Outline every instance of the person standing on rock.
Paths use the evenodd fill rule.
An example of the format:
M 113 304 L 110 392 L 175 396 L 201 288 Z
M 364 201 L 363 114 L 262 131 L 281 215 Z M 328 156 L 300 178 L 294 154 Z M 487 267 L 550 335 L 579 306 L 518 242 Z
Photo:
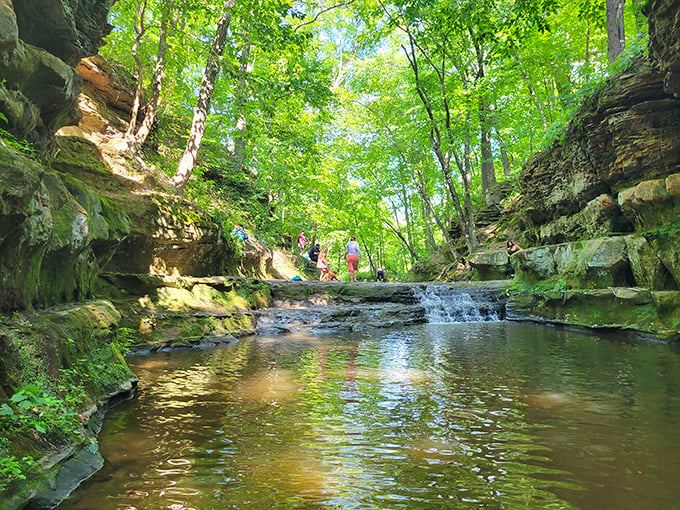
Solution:
M 361 253 L 359 245 L 356 240 L 355 236 L 351 236 L 350 241 L 347 243 L 345 251 L 345 256 L 347 263 L 348 270 L 350 277 L 350 282 L 356 282 L 357 280 L 358 264 Z
M 300 254 L 304 253 L 307 242 L 304 233 L 304 231 L 301 231 L 298 236 L 297 239 L 298 246 L 300 250 Z
M 320 280 L 326 280 L 329 269 L 327 259 L 328 247 L 324 247 L 320 251 L 316 265 L 320 272 Z

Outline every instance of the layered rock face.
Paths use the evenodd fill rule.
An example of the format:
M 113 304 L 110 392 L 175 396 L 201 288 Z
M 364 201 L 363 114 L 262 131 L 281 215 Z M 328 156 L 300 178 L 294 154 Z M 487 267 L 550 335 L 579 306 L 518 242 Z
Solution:
M 234 244 L 226 241 L 220 226 L 182 197 L 163 191 L 163 184 L 141 171 L 143 164 L 115 144 L 116 136 L 125 126 L 124 114 L 133 100 L 100 58 L 81 59 L 96 52 L 109 28 L 105 19 L 112 0 L 60 0 L 20 1 L 0 0 L 0 126 L 19 140 L 27 139 L 42 157 L 0 143 L 0 310 L 18 310 L 86 299 L 92 296 L 101 272 L 204 275 L 234 271 L 243 260 L 242 272 L 264 277 L 271 267 L 271 252 L 255 242 L 239 260 Z M 90 96 L 81 95 L 83 73 Z M 53 136 L 60 127 L 70 136 Z
M 64 0 L 24 0 L 20 1 L 0 0 L 0 76 L 5 81 L 0 87 L 0 111 L 7 119 L 7 126 L 1 125 L 19 139 L 26 139 L 39 149 L 44 148 L 54 132 L 62 126 L 75 123 L 79 120 L 78 97 L 83 82 L 73 67 L 82 57 L 96 53 L 98 47 L 103 44 L 103 36 L 109 32 L 111 27 L 106 24 L 106 17 L 113 0 L 68 1 Z
M 658 182 L 680 172 L 680 49 L 680 2 L 676 0 L 664 1 L 651 0 L 646 7 L 650 26 L 649 59 L 639 61 L 627 72 L 612 79 L 584 105 L 561 138 L 550 149 L 536 155 L 521 174 L 522 208 L 520 226 L 525 242 L 532 244 L 548 244 L 592 238 L 601 235 L 639 231 L 649 227 L 649 221 L 638 221 L 638 215 L 644 216 L 650 208 L 674 208 L 679 198 L 675 175 L 664 189 Z
M 521 177 L 522 201 L 518 224 L 526 246 L 540 246 L 513 255 L 513 262 L 517 270 L 516 287 L 535 291 L 531 297 L 526 293 L 514 302 L 517 313 L 564 323 L 626 328 L 647 333 L 678 337 L 680 327 L 677 318 L 680 314 L 680 126 L 680 0 L 651 0 L 646 7 L 650 29 L 649 58 L 639 60 L 626 72 L 613 78 L 583 106 L 562 137 L 549 149 L 536 155 L 523 171 Z M 620 288 L 634 288 L 625 292 Z
M 641 61 L 636 66 L 637 73 L 628 73 L 613 80 L 594 99 L 593 110 L 583 109 L 564 134 L 567 142 L 556 142 L 551 149 L 535 156 L 521 176 L 523 206 L 520 226 L 525 242 L 533 244 L 546 244 L 583 239 L 611 233 L 634 232 L 638 226 L 635 221 L 638 208 L 643 215 L 649 203 L 675 202 L 679 197 L 664 190 L 637 202 L 626 199 L 631 189 L 643 182 L 669 178 L 680 170 L 680 98 L 676 98 L 664 91 L 664 75 Z M 646 186 L 652 192 L 657 186 Z

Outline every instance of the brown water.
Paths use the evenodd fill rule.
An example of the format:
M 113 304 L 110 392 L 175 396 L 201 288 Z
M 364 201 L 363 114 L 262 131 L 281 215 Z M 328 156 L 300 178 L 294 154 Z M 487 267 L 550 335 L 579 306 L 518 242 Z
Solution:
M 130 360 L 141 381 L 137 398 L 111 411 L 101 432 L 101 449 L 107 465 L 58 508 L 63 509 L 331 509 L 439 509 L 443 508 L 564 509 L 663 509 L 680 508 L 680 353 L 667 345 L 617 340 L 584 333 L 522 323 L 482 323 L 416 327 L 395 331 L 367 332 L 350 336 L 252 338 L 218 348 L 139 356 Z

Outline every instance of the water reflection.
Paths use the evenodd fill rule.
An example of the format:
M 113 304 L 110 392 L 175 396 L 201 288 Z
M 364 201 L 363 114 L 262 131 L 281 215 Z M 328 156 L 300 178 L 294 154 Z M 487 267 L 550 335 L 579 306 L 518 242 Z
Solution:
M 107 465 L 59 508 L 67 509 L 356 508 L 618 508 L 670 508 L 679 499 L 680 451 L 680 356 L 667 345 L 630 343 L 530 324 L 500 323 L 418 327 L 337 337 L 259 337 L 209 350 L 158 354 L 131 360 L 140 378 L 139 398 L 111 412 L 100 437 Z

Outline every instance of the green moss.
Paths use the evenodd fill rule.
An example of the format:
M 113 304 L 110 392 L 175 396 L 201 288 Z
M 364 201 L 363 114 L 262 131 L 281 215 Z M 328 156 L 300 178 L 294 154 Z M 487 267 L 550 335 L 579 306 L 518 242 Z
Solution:
M 1 391 L 0 396 L 0 499 L 8 500 L 27 488 L 20 483 L 22 475 L 31 478 L 33 487 L 46 482 L 50 475 L 38 461 L 34 464 L 26 459 L 38 458 L 56 449 L 71 448 L 90 443 L 89 434 L 83 426 L 83 412 L 95 404 L 126 387 L 135 379 L 123 356 L 129 337 L 125 332 L 117 331 L 116 326 L 119 316 L 113 307 L 105 302 L 96 302 L 61 310 L 34 314 L 16 314 L 11 318 L 4 319 L 0 325 L 0 346 L 3 355 L 0 359 Z
M 103 163 L 99 150 L 95 144 L 84 138 L 75 136 L 61 136 L 55 138 L 55 143 L 57 147 L 52 156 L 51 161 L 52 167 L 66 173 L 72 173 L 76 169 L 98 174 L 110 174 L 109 170 Z
M 680 293 L 676 292 L 659 293 L 659 298 L 653 297 L 649 292 L 641 290 L 628 290 L 614 291 L 598 289 L 596 290 L 568 290 L 562 291 L 513 293 L 510 297 L 511 306 L 516 310 L 552 322 L 588 327 L 610 328 L 635 331 L 648 335 L 666 338 L 677 336 L 679 324 L 667 319 L 676 315 L 680 309 Z

